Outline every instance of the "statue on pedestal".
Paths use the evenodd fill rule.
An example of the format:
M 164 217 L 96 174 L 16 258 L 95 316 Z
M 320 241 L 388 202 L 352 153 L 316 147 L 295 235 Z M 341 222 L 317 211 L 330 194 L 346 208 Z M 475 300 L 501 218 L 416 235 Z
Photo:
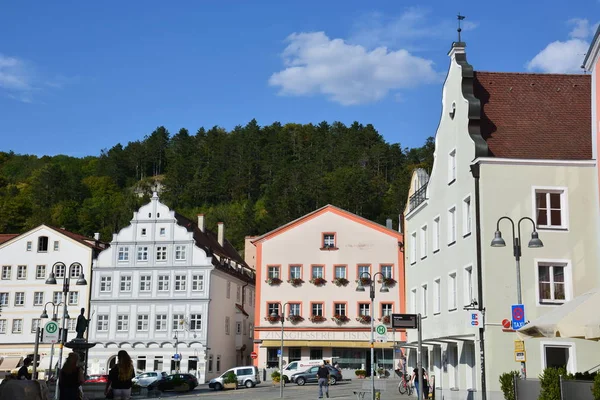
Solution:
M 76 339 L 85 340 L 84 335 L 85 332 L 89 325 L 89 323 L 90 319 L 88 319 L 84 316 L 85 310 L 84 308 L 81 308 L 81 313 L 78 317 L 76 326 L 76 330 L 77 334 Z

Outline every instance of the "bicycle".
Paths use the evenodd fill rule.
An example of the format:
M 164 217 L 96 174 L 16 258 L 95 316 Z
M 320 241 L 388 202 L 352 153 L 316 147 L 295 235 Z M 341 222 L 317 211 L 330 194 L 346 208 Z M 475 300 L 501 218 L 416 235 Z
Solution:
M 412 395 L 412 391 L 413 389 L 411 384 L 410 383 L 410 379 L 408 375 L 407 374 L 403 374 L 403 376 L 400 381 L 398 387 L 399 393 L 401 394 L 405 394 Z

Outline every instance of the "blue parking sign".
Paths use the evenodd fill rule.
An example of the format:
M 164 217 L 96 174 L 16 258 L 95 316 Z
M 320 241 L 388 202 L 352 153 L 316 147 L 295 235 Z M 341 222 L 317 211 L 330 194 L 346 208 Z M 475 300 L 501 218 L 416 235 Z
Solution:
M 512 308 L 511 316 L 512 314 L 512 328 L 513 330 L 517 330 L 523 326 L 525 325 L 525 316 L 524 305 L 520 304 L 515 304 L 517 305 L 512 305 L 511 310 Z

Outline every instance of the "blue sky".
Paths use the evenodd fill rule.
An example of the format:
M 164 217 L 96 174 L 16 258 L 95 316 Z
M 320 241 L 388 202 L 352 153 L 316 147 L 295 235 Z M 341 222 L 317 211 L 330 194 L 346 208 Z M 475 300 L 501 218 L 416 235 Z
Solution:
M 420 146 L 436 129 L 440 111 L 442 81 L 448 66 L 447 52 L 456 36 L 456 12 L 467 15 L 463 38 L 467 43 L 467 57 L 476 70 L 497 71 L 577 72 L 598 20 L 599 1 L 412 1 L 224 1 L 67 1 L 45 2 L 0 0 L 0 150 L 26 154 L 46 155 L 65 154 L 75 156 L 98 155 L 101 149 L 141 139 L 162 124 L 175 134 L 182 126 L 194 133 L 200 127 L 222 126 L 228 129 L 256 118 L 262 126 L 277 121 L 303 123 L 329 121 L 372 123 L 388 141 L 406 146 Z

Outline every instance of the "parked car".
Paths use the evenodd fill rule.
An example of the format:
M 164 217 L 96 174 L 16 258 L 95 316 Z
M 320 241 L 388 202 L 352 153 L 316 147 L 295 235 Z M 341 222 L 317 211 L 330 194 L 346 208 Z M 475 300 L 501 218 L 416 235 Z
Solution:
M 226 375 L 232 372 L 236 374 L 238 382 L 238 386 L 244 386 L 248 388 L 252 388 L 261 382 L 260 379 L 260 375 L 257 366 L 243 366 L 241 367 L 236 367 L 228 370 L 218 377 L 210 380 L 209 384 L 209 388 L 212 388 L 216 390 L 221 390 L 223 387 L 223 381 Z
M 298 385 L 302 386 L 306 383 L 318 383 L 317 372 L 320 366 L 314 366 L 305 371 L 296 373 L 292 375 L 290 379 Z M 330 374 L 329 383 L 331 385 L 335 385 L 337 382 L 342 380 L 343 378 L 341 371 L 329 365 L 327 365 Z
M 135 384 L 141 387 L 147 387 L 155 381 L 163 379 L 167 377 L 166 372 L 152 371 L 154 372 L 147 372 L 141 373 L 133 378 L 132 381 Z
M 176 391 L 190 391 L 198 386 L 198 381 L 196 377 L 190 374 L 184 374 L 180 373 L 178 374 L 174 374 L 163 377 L 148 385 L 148 390 L 155 390 L 157 389 L 161 391 L 175 390 Z
M 108 380 L 108 375 L 91 375 L 86 379 L 85 383 L 106 383 Z

